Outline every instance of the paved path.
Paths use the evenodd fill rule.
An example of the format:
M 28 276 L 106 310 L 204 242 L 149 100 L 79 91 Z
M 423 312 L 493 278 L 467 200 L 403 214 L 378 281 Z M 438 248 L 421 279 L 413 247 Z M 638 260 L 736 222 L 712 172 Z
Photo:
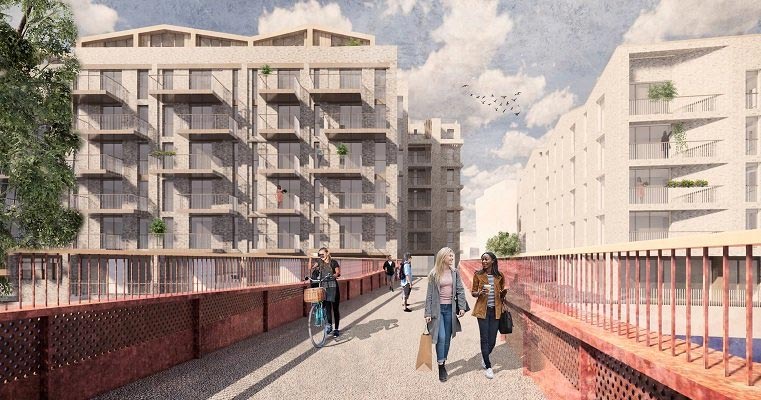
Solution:
M 318 350 L 313 347 L 306 334 L 306 322 L 304 318 L 220 350 L 197 360 L 193 360 L 103 395 L 98 399 L 292 399 L 296 398 L 328 400 L 343 399 L 469 399 L 478 398 L 543 399 L 542 393 L 530 379 L 522 375 L 520 359 L 500 338 L 492 356 L 495 378 L 488 381 L 480 365 L 479 335 L 476 319 L 469 314 L 462 318 L 463 331 L 453 339 L 448 362 L 449 380 L 444 383 L 438 381 L 435 364 L 433 372 L 414 370 L 420 334 L 424 328 L 423 307 L 426 279 L 418 279 L 413 287 L 410 302 L 413 313 L 402 312 L 399 288 L 392 292 L 381 289 L 341 304 L 342 317 L 341 326 L 342 336 L 335 340 L 331 338 L 324 348 Z

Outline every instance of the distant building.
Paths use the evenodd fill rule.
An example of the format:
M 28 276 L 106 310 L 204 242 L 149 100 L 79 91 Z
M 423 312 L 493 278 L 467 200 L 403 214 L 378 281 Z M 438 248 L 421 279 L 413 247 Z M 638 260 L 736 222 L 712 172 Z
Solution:
M 501 232 L 518 233 L 517 218 L 517 213 L 518 185 L 516 180 L 504 180 L 486 189 L 481 197 L 475 200 L 476 218 L 476 235 L 477 245 L 481 248 L 485 248 L 487 240 Z
M 471 247 L 469 250 L 469 259 L 477 259 L 480 257 L 481 253 L 480 248 L 475 247 Z

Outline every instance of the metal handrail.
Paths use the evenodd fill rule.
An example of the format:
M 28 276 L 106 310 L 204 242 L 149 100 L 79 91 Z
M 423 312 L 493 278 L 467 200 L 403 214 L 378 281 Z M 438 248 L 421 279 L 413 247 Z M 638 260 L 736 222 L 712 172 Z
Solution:
M 232 92 L 223 85 L 213 74 L 205 75 L 179 74 L 172 73 L 171 75 L 157 74 L 153 74 L 149 75 L 152 82 L 152 90 L 210 90 L 219 96 L 227 103 L 231 103 L 232 99 Z
M 79 130 L 97 131 L 100 130 L 134 130 L 143 134 L 148 135 L 154 133 L 155 129 L 146 121 L 139 118 L 133 114 L 124 113 L 122 114 L 96 114 L 78 115 L 76 119 L 75 128 Z
M 682 113 L 705 112 L 716 111 L 716 102 L 720 94 L 708 94 L 706 95 L 678 96 L 670 100 L 635 99 L 629 101 L 629 115 L 666 114 Z
M 113 95 L 124 103 L 129 103 L 130 92 L 119 82 L 108 76 L 98 73 L 94 73 L 87 71 L 89 72 L 81 72 L 77 76 L 73 83 L 73 90 L 90 91 L 96 91 L 103 90 Z

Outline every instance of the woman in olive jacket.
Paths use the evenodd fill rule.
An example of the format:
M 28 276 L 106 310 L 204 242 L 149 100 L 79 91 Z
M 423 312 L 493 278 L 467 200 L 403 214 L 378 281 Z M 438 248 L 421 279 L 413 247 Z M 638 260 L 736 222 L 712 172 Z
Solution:
M 474 274 L 471 293 L 477 300 L 473 308 L 472 315 L 478 318 L 480 337 L 480 344 L 482 356 L 482 366 L 485 370 L 485 376 L 491 380 L 494 376 L 489 356 L 495 347 L 499 321 L 502 311 L 502 300 L 506 293 L 503 274 L 499 271 L 497 257 L 491 252 L 486 252 L 481 256 L 482 268 Z
M 451 339 L 462 329 L 458 318 L 463 316 L 467 308 L 463 285 L 458 272 L 454 265 L 454 252 L 446 246 L 438 252 L 435 259 L 435 266 L 429 274 L 424 315 L 426 322 L 430 327 L 431 339 L 436 349 L 439 374 L 439 380 L 443 382 L 447 380 L 448 376 L 444 365 L 448 355 Z

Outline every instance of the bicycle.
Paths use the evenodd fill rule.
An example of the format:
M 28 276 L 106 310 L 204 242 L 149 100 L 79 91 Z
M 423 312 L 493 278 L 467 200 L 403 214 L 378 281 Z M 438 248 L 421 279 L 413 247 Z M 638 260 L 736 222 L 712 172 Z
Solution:
M 322 285 L 325 281 L 332 277 L 332 275 L 328 275 L 320 279 L 313 279 L 307 276 L 304 280 L 308 280 L 312 283 L 316 283 L 321 286 L 315 288 L 310 288 L 305 290 L 305 301 L 310 302 L 312 305 L 308 317 L 308 331 L 311 341 L 316 348 L 321 348 L 324 344 L 326 340 L 328 327 L 330 324 L 328 321 L 327 315 L 322 303 L 325 298 L 325 289 Z

